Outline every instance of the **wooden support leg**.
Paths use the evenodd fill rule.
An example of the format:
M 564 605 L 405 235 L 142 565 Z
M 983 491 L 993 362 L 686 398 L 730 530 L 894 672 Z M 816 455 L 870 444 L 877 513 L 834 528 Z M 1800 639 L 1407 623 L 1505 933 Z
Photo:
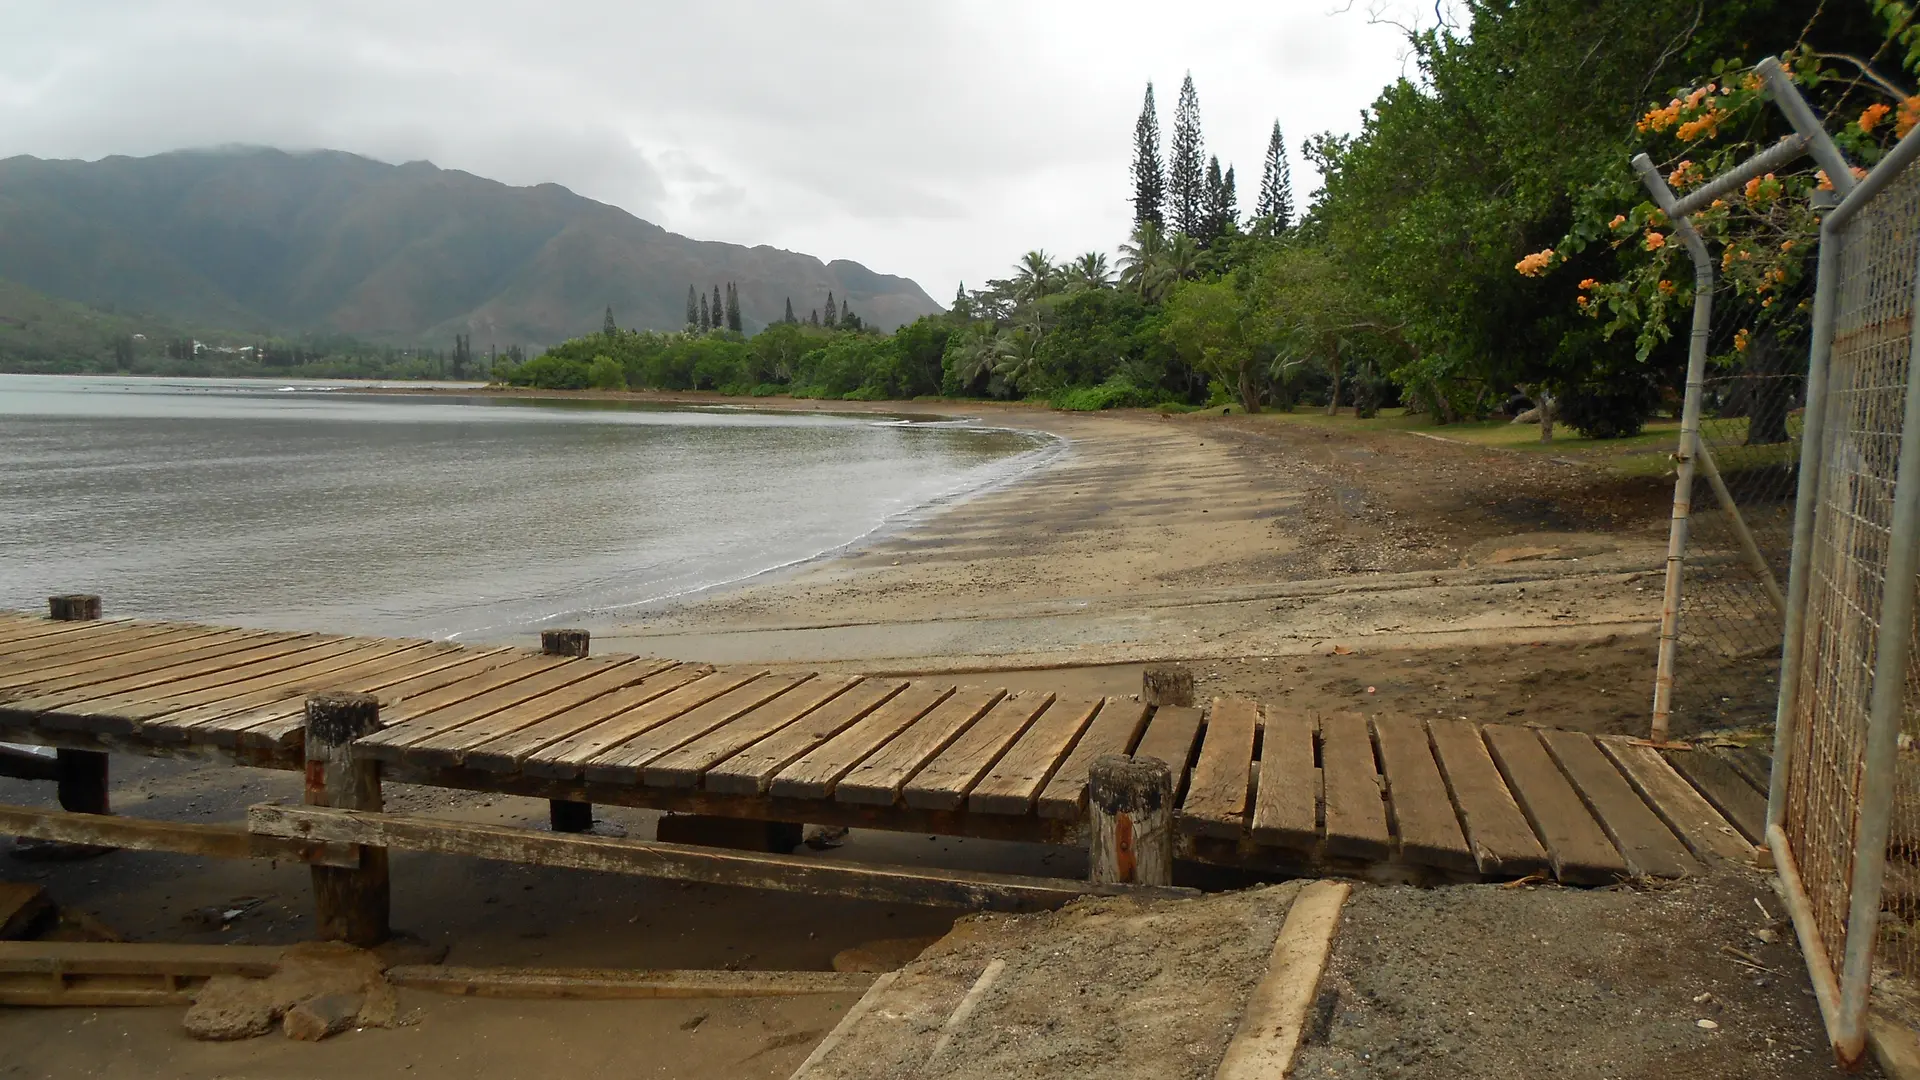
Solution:
M 1168 764 L 1155 758 L 1132 758 L 1120 755 L 1104 755 L 1093 762 L 1089 776 L 1089 806 L 1090 880 L 1097 884 L 1171 885 L 1173 868 L 1172 775 Z
M 322 692 L 307 698 L 305 726 L 305 801 L 308 805 L 377 812 L 383 809 L 378 762 L 354 760 L 351 742 L 380 729 L 378 698 L 368 693 Z M 311 867 L 316 904 L 316 932 L 321 940 L 341 940 L 364 948 L 380 944 L 390 936 L 390 891 L 388 853 L 384 848 L 362 847 L 359 869 L 316 866 Z
M 593 824 L 593 812 L 591 803 L 569 800 L 550 800 L 549 813 L 550 826 L 553 831 L 567 833 L 585 833 L 591 831 Z M 587 657 L 590 649 L 590 631 L 583 629 L 553 629 L 541 631 L 542 652 L 547 655 Z
M 108 790 L 109 770 L 107 753 L 69 749 L 58 749 L 57 754 L 57 782 L 59 803 L 64 810 L 79 813 L 110 814 Z

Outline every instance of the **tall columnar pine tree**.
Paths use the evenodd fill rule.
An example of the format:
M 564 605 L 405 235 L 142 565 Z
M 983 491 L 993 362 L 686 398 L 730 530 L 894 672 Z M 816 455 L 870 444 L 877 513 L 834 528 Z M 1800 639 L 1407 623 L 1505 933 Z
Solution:
M 705 333 L 711 330 L 713 326 L 707 297 L 703 292 L 699 299 L 698 324 L 700 332 Z
M 1173 228 L 1197 240 L 1203 239 L 1206 213 L 1205 196 L 1204 155 L 1197 97 L 1190 72 L 1183 81 L 1179 95 L 1169 155 L 1167 192 Z
M 1215 240 L 1225 231 L 1227 213 L 1225 184 L 1219 161 L 1216 155 L 1209 160 L 1203 185 L 1203 207 L 1199 232 L 1190 235 L 1203 247 Z
M 840 312 L 837 325 L 847 329 L 859 329 L 859 323 L 851 314 L 848 302 L 844 296 L 841 301 Z
M 816 327 L 820 326 L 821 322 L 818 308 L 810 310 L 810 324 Z
M 958 286 L 953 304 L 951 308 L 951 314 L 956 318 L 964 321 L 972 319 L 974 306 L 972 300 L 964 286 L 964 282 L 960 282 Z
M 720 287 L 717 283 L 713 288 L 711 311 L 712 329 L 721 329 L 724 324 L 724 304 Z
M 797 322 L 790 297 L 785 299 L 785 307 L 784 322 L 791 325 Z
M 1290 179 L 1290 169 L 1280 123 L 1275 120 L 1265 158 L 1262 181 L 1254 216 L 1275 236 L 1286 231 L 1293 225 L 1294 213 Z
M 610 305 L 606 309 L 603 322 L 602 333 L 610 337 L 616 334 L 618 329 Z
M 695 287 L 690 283 L 687 294 L 685 324 L 688 329 L 692 329 L 698 325 L 698 305 Z
M 1153 92 L 1152 82 L 1148 82 L 1141 113 L 1136 123 L 1134 135 L 1134 152 L 1131 170 L 1134 186 L 1135 226 L 1151 221 L 1156 227 L 1164 224 L 1163 210 L 1166 193 L 1166 177 L 1160 150 L 1161 138 Z
M 828 294 L 824 308 L 824 325 L 829 328 L 837 328 L 838 316 L 835 300 L 831 289 Z
M 726 301 L 726 325 L 729 330 L 736 332 L 743 332 L 743 324 L 738 297 L 737 287 L 735 283 L 729 282 L 727 286 Z

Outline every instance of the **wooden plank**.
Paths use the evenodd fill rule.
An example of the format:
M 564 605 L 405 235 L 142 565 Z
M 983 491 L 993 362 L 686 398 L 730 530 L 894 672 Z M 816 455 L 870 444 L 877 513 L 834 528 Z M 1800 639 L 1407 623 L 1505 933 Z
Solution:
M 276 972 L 286 947 L 274 945 L 198 945 L 122 942 L 0 941 L 0 973 L 54 975 L 142 975 L 208 978 L 217 974 L 264 978 Z
M 1319 818 L 1321 795 L 1321 771 L 1316 764 L 1315 742 L 1317 733 L 1316 718 L 1293 711 L 1268 713 L 1261 745 L 1260 771 L 1252 824 L 1252 837 L 1256 844 L 1302 851 L 1317 850 L 1321 837 Z
M 1475 861 L 1481 874 L 1520 877 L 1551 871 L 1551 861 L 1490 756 L 1478 727 L 1460 721 L 1434 720 L 1430 726 L 1431 743 L 1463 825 Z
M 157 851 L 217 858 L 266 858 L 358 869 L 360 862 L 358 850 L 304 840 L 291 841 L 255 835 L 240 827 L 139 819 L 121 816 L 79 813 L 33 807 L 0 805 L 0 834 L 129 850 Z
M 1134 757 L 1153 757 L 1167 763 L 1172 773 L 1176 804 L 1183 791 L 1195 741 L 1202 723 L 1202 712 L 1197 708 L 1174 706 L 1162 706 L 1156 708 L 1133 753 Z
M 320 690 L 338 688 L 344 680 L 404 668 L 413 668 L 428 660 L 450 665 L 468 653 L 457 647 L 430 643 L 396 641 L 374 645 L 317 664 L 313 670 L 299 669 L 225 688 L 231 692 L 201 704 L 192 704 L 143 720 L 146 729 L 164 729 L 159 737 L 185 737 L 188 730 L 251 710 L 299 701 Z
M 146 621 L 120 618 L 80 621 L 57 621 L 41 616 L 26 616 L 23 621 L 0 628 L 0 650 L 31 640 L 51 640 L 55 638 L 71 636 L 77 638 L 99 634 L 119 627 Z
M 1619 767 L 1636 790 L 1686 843 L 1696 856 L 1704 860 L 1716 857 L 1749 862 L 1754 849 L 1726 819 L 1674 770 L 1654 747 L 1617 738 L 1600 738 L 1597 744 Z
M 1180 808 L 1180 823 L 1188 831 L 1235 840 L 1247 832 L 1255 746 L 1260 722 L 1259 707 L 1253 699 L 1236 695 L 1214 698 L 1186 797 Z
M 1321 754 L 1326 842 L 1328 854 L 1371 860 L 1385 860 L 1392 852 L 1380 777 L 1366 718 L 1357 712 L 1336 712 L 1321 719 Z
M 385 979 L 395 987 L 461 996 L 531 1000 L 606 1000 L 771 997 L 864 993 L 878 977 L 872 973 L 825 971 L 636 970 L 593 968 L 496 968 L 431 965 L 397 965 L 386 970 Z
M 428 767 L 458 767 L 463 765 L 468 751 L 511 732 L 522 730 L 548 718 L 644 681 L 649 676 L 674 666 L 673 662 L 638 657 L 619 660 L 590 675 L 521 702 L 407 745 L 402 753 L 406 761 Z M 518 685 L 530 686 L 545 674 Z
M 702 778 L 702 787 L 709 792 L 740 795 L 764 795 L 776 774 L 870 715 L 873 711 L 907 689 L 907 682 L 869 680 L 712 766 Z
M 166 716 L 165 720 L 189 728 L 189 739 L 233 746 L 240 732 L 276 716 L 303 715 L 305 697 L 324 690 L 373 692 L 384 686 L 469 663 L 479 656 L 500 657 L 511 650 L 498 649 L 481 652 L 463 647 L 432 645 L 422 649 L 410 650 L 342 668 L 301 686 L 280 689 L 276 695 L 228 712 L 221 704 L 198 707 L 191 717 Z
M 61 773 L 57 757 L 51 752 L 44 754 L 0 745 L 0 776 L 20 779 L 42 781 L 57 780 Z
M 1106 754 L 1128 754 L 1146 726 L 1149 707 L 1135 699 L 1107 698 L 1086 732 L 1047 782 L 1038 799 L 1036 810 L 1041 817 L 1078 821 L 1084 814 L 1088 774 L 1093 761 Z
M 539 659 L 549 662 L 535 668 L 536 658 L 518 662 L 533 669 L 518 678 L 508 677 L 505 667 L 440 692 L 452 694 L 459 688 L 484 680 L 497 683 L 483 691 L 454 702 L 428 709 L 420 706 L 418 701 L 403 704 L 394 710 L 395 718 L 379 732 L 356 741 L 355 757 L 368 757 L 396 762 L 402 760 L 406 750 L 439 734 L 452 731 L 464 725 L 612 671 L 617 682 L 628 675 L 625 663 L 542 655 Z M 640 681 L 636 673 L 628 681 Z
M 1278 1080 L 1287 1074 L 1299 1045 L 1330 953 L 1349 886 L 1342 882 L 1316 881 L 1303 886 L 1292 903 L 1272 951 L 1267 972 L 1254 988 L 1235 1033 L 1214 1076 L 1215 1080 Z
M 588 762 L 585 775 L 589 781 L 639 785 L 643 779 L 642 768 L 653 760 L 791 691 L 811 677 L 810 673 L 767 675 L 645 732 Z
M 10 708 L 26 711 L 55 706 L 86 690 L 101 689 L 108 693 L 134 690 L 165 683 L 181 671 L 203 671 L 205 662 L 222 661 L 237 665 L 319 644 L 329 639 L 321 635 L 249 631 L 210 636 L 177 653 L 165 649 L 150 657 L 108 666 L 90 666 L 70 674 L 40 678 L 12 690 Z
M 910 725 L 880 749 L 862 760 L 835 783 L 832 796 L 839 802 L 889 806 L 896 804 L 906 782 L 946 749 L 986 713 L 993 703 L 991 696 L 982 704 L 979 695 L 957 694 Z
M 761 889 L 797 891 L 871 901 L 978 910 L 1025 911 L 1049 909 L 1084 895 L 1127 895 L 1151 898 L 1187 898 L 1199 895 L 1194 890 L 1165 887 L 1105 886 L 1074 880 L 847 862 L 575 834 L 560 834 L 473 823 L 305 806 L 256 805 L 249 810 L 249 828 L 266 835 L 461 855 L 528 864 L 549 865 Z
M 1611 760 L 1595 745 L 1592 736 L 1580 732 L 1540 730 L 1540 737 L 1608 835 L 1633 875 L 1668 878 L 1686 876 L 1699 869 L 1682 842 L 1635 791 Z
M 1556 877 L 1564 883 L 1610 884 L 1628 875 L 1626 863 L 1531 729 L 1507 725 L 1486 725 L 1483 736 L 1509 788 L 1545 848 Z
M 822 742 L 776 774 L 769 789 L 775 797 L 797 799 L 829 799 L 839 780 L 869 756 L 956 693 L 953 685 L 916 682 L 832 737 Z M 979 694 L 972 691 L 960 707 L 984 709 Z
M 238 641 L 263 641 L 275 636 L 263 631 L 226 631 L 196 630 L 151 640 L 141 649 L 107 658 L 83 660 L 0 676 L 0 693 L 11 689 L 20 693 L 38 695 L 106 680 L 181 661 L 189 653 L 200 653 Z
M 571 708 L 520 730 L 505 734 L 465 750 L 464 765 L 468 768 L 499 773 L 518 773 L 528 756 L 616 716 L 634 709 L 712 674 L 712 669 L 701 665 L 679 664 L 656 672 L 634 685 Z
M 513 647 L 480 651 L 465 649 L 448 664 L 431 657 L 379 676 L 343 675 L 337 689 L 376 693 L 384 710 L 393 708 L 411 696 L 447 686 L 529 654 Z M 224 717 L 196 730 L 194 738 L 223 746 L 281 745 L 286 737 L 294 737 L 304 722 L 304 699 L 279 702 Z
M 1665 754 L 1669 763 L 1720 813 L 1752 844 L 1764 845 L 1766 800 L 1727 763 L 1706 750 L 1671 750 Z
M 911 807 L 933 810 L 960 810 L 972 788 L 1054 700 L 1053 693 L 1028 691 L 1002 696 L 1004 690 L 959 692 L 948 706 L 982 710 L 985 714 L 908 781 L 901 791 L 904 803 Z
M 1102 700 L 1056 699 L 974 787 L 968 797 L 967 808 L 972 813 L 1023 815 L 1033 812 L 1038 796 L 1074 744 L 1103 706 Z
M 720 669 L 632 709 L 610 717 L 526 756 L 520 770 L 528 775 L 559 779 L 571 779 L 582 775 L 587 762 L 610 748 L 763 676 L 766 672 L 756 669 Z
M 22 644 L 34 647 L 9 649 L 0 645 L 0 677 L 13 678 L 22 673 L 43 671 L 81 663 L 97 663 L 117 657 L 126 657 L 173 641 L 203 637 L 214 632 L 204 628 L 171 626 L 167 624 L 128 623 L 116 625 L 110 630 L 82 639 L 55 638 L 49 643 L 39 644 L 30 641 Z
M 895 1015 L 906 1016 L 905 1010 L 882 1009 L 882 1003 L 891 1003 L 893 986 L 900 975 L 900 971 L 890 971 L 881 974 L 867 991 L 828 1033 L 787 1080 L 814 1080 L 821 1063 L 877 1010 Z
M 351 639 L 305 635 L 296 638 L 200 658 L 196 660 L 97 683 L 62 693 L 49 694 L 14 703 L 9 708 L 41 712 L 41 723 L 56 727 L 95 727 L 102 719 L 115 719 L 109 710 L 178 693 L 184 694 L 264 674 L 268 674 L 307 662 L 316 651 L 324 650 L 328 653 L 353 646 Z M 132 731 L 137 724 L 132 719 L 123 719 L 111 730 Z
M 155 739 L 185 740 L 195 719 L 209 719 L 291 697 L 301 698 L 318 689 L 338 672 L 363 664 L 403 656 L 429 648 L 426 642 L 370 642 L 330 655 L 318 655 L 310 662 L 273 673 L 176 696 L 170 695 L 151 702 L 130 703 L 124 709 L 105 704 L 99 708 L 139 722 L 145 735 Z
M 643 770 L 643 783 L 649 787 L 695 788 L 708 769 L 768 736 L 783 729 L 840 697 L 862 681 L 862 676 L 814 677 L 804 684 L 649 763 Z
M 1386 791 L 1399 852 L 1402 861 L 1466 872 L 1478 870 L 1429 742 L 1427 729 L 1421 721 L 1406 716 L 1376 717 L 1373 721 L 1376 745 L 1386 781 Z

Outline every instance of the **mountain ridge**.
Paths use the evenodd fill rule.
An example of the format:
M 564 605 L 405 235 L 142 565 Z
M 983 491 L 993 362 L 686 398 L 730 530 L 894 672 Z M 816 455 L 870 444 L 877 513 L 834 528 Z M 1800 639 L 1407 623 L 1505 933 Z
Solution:
M 0 276 L 58 298 L 110 309 L 146 310 L 173 318 L 265 332 L 334 331 L 376 341 L 418 343 L 471 333 L 476 343 L 547 345 L 597 328 L 608 305 L 622 326 L 663 330 L 681 328 L 687 288 L 736 281 L 748 330 L 782 318 L 788 298 L 800 313 L 821 305 L 829 289 L 869 322 L 886 329 L 941 309 L 916 283 L 848 260 L 826 260 L 781 248 L 691 239 L 550 182 L 521 188 L 420 160 L 394 165 L 338 150 L 289 151 L 260 147 L 216 147 L 135 158 L 117 155 L 91 161 L 16 156 L 0 160 Z

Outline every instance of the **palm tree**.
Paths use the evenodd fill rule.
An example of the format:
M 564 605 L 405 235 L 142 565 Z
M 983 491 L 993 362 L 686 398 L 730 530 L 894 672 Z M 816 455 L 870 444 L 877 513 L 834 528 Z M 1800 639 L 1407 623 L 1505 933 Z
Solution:
M 1043 336 L 1036 323 L 1032 326 L 1020 328 L 999 337 L 998 360 L 992 371 L 1005 384 L 1009 391 L 1016 392 L 1027 389 L 1024 385 L 1038 369 L 1038 348 Z
M 1056 291 L 1061 273 L 1044 250 L 1037 249 L 1027 252 L 1015 266 L 1016 272 L 1014 282 L 1019 299 L 1023 301 L 1033 301 Z
M 956 372 L 963 388 L 971 390 L 993 374 L 997 366 L 1006 356 L 1007 346 L 992 323 L 974 323 L 967 328 L 956 352 Z
M 1066 267 L 1065 271 L 1069 289 L 1074 290 L 1106 288 L 1112 281 L 1106 254 L 1098 252 L 1087 252 Z
M 1176 233 L 1166 244 L 1162 256 L 1163 268 L 1173 281 L 1189 280 L 1197 276 L 1202 252 L 1197 243 L 1184 233 Z
M 1161 228 L 1149 220 L 1137 225 L 1128 243 L 1121 244 L 1121 286 L 1136 292 L 1143 301 L 1155 303 L 1172 283 L 1166 268 L 1167 239 Z

